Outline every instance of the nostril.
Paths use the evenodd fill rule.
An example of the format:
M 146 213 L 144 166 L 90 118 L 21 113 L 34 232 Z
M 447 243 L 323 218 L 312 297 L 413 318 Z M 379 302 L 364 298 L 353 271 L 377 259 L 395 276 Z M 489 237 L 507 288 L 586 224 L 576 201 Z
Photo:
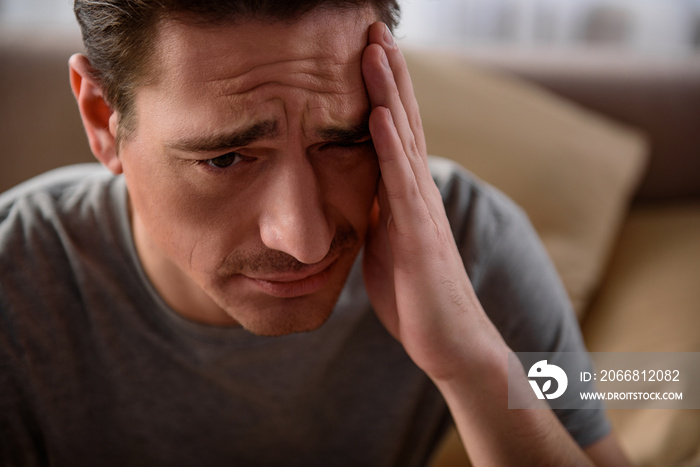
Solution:
M 260 230 L 260 234 L 263 244 L 268 248 L 281 251 L 293 257 L 298 261 L 305 264 L 314 264 L 323 260 L 330 250 L 333 234 L 324 215 L 315 221 L 295 220 L 289 216 L 278 222 L 262 222 Z
M 274 170 L 274 182 L 268 185 L 261 197 L 264 207 L 264 211 L 259 220 L 261 238 L 266 247 L 284 252 L 305 264 L 313 264 L 323 260 L 328 254 L 335 230 L 325 211 L 324 194 L 320 187 L 317 173 L 304 153 L 286 153 Z

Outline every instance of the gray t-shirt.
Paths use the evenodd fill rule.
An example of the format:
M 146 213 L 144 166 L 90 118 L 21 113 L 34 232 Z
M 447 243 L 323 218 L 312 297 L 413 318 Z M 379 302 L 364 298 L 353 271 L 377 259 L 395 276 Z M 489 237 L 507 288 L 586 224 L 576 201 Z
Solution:
M 131 233 L 125 183 L 96 164 L 69 167 L 38 177 L 0 196 L 0 465 L 110 466 L 275 465 L 411 466 L 425 463 L 451 418 L 440 393 L 377 321 L 365 292 L 358 260 L 331 318 L 317 331 L 280 337 L 258 337 L 238 328 L 220 328 L 191 322 L 171 311 L 149 282 L 137 257 Z M 469 276 L 485 310 L 514 351 L 577 351 L 583 348 L 580 332 L 561 283 L 524 214 L 503 195 L 445 160 L 430 160 Z M 584 447 L 610 430 L 602 410 L 556 411 L 571 434 Z

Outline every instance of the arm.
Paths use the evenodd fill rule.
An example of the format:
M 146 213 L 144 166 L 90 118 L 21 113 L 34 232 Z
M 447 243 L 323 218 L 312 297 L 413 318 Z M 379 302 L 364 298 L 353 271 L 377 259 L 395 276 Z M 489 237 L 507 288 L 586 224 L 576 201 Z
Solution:
M 385 27 L 378 23 L 370 28 L 369 45 L 363 58 L 363 71 L 373 110 L 370 117 L 370 127 L 382 174 L 378 195 L 378 205 L 365 252 L 365 274 L 368 292 L 382 323 L 402 344 L 415 363 L 434 381 L 449 406 L 461 437 L 475 464 L 514 465 L 590 465 L 590 461 L 549 410 L 507 410 L 508 377 L 505 364 L 508 347 L 485 313 L 475 295 L 452 236 L 441 198 L 428 169 L 426 148 L 417 105 L 404 60 Z M 522 370 L 523 389 L 530 390 Z
M 630 467 L 631 465 L 614 436 L 611 434 L 605 437 L 585 448 L 586 455 L 593 461 L 596 466 L 603 467 Z

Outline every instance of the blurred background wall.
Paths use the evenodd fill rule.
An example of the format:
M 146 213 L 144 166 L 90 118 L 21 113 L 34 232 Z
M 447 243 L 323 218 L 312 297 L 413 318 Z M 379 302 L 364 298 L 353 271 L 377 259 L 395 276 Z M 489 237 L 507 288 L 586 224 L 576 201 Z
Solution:
M 428 46 L 457 47 L 505 47 L 531 50 L 552 49 L 558 50 L 585 49 L 603 49 L 650 55 L 680 57 L 695 53 L 700 47 L 700 0 L 402 0 L 404 15 L 399 34 L 406 42 Z M 38 31 L 61 30 L 78 31 L 73 17 L 71 0 L 0 0 L 0 28 L 34 28 Z
M 404 0 L 404 18 L 401 31 L 406 41 L 429 46 L 468 47 L 509 47 L 521 49 L 566 49 L 603 49 L 649 55 L 682 56 L 695 53 L 700 47 L 700 0 Z
M 43 29 L 58 30 L 77 30 L 78 27 L 72 12 L 73 0 L 0 0 L 0 28 L 36 28 L 38 31 Z

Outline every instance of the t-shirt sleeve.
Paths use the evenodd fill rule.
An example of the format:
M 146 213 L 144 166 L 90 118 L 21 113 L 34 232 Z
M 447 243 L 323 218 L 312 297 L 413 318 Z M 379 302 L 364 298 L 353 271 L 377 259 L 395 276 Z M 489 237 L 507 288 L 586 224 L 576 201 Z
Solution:
M 482 306 L 513 352 L 571 352 L 583 368 L 591 366 L 574 312 L 562 283 L 538 236 L 525 213 L 507 197 L 495 189 L 479 181 L 463 170 L 455 168 L 452 175 L 439 184 L 452 225 L 453 232 L 470 278 Z M 578 444 L 584 447 L 605 436 L 610 430 L 601 402 L 590 400 L 585 409 L 568 410 L 554 409 L 555 413 Z

